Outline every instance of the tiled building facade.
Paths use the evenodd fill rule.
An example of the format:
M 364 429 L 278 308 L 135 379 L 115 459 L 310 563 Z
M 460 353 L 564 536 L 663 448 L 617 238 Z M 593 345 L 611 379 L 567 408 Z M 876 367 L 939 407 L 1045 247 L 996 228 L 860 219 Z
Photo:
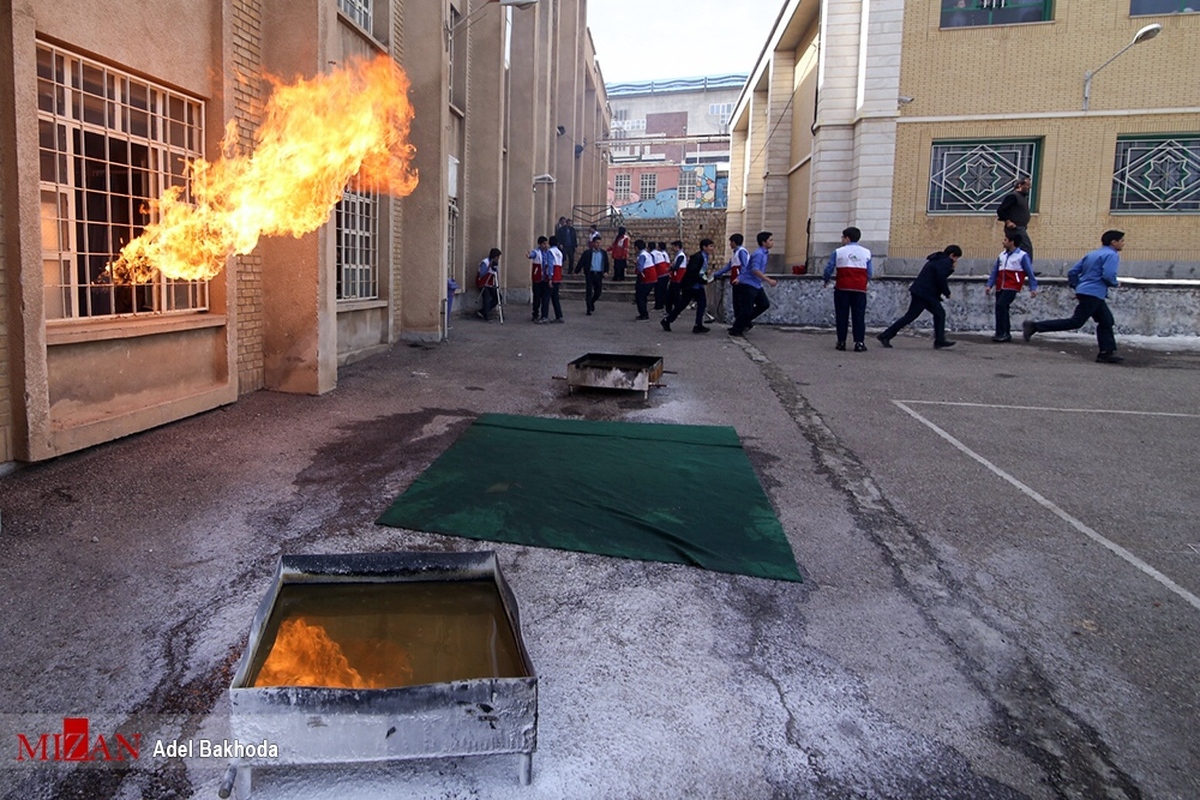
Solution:
M 448 280 L 470 287 L 469 274 L 490 246 L 520 251 L 553 221 L 557 207 L 604 202 L 603 166 L 586 166 L 555 132 L 560 124 L 598 138 L 607 127 L 605 98 L 586 27 L 586 0 L 542 0 L 538 4 L 479 0 L 221 0 L 157 3 L 38 1 L 0 6 L 0 466 L 50 458 L 220 406 L 258 389 L 321 394 L 336 387 L 339 366 L 381 351 L 403 339 L 441 340 Z M 391 57 L 408 72 L 419 185 L 408 198 L 373 196 L 348 189 L 337 212 L 319 230 L 297 237 L 264 237 L 249 254 L 233 256 L 212 280 L 156 280 L 135 288 L 112 281 L 106 267 L 119 247 L 148 221 L 142 208 L 168 185 L 186 185 L 186 164 L 196 158 L 218 161 L 227 125 L 243 153 L 251 150 L 270 90 L 264 73 L 286 81 L 327 73 L 354 58 Z M 554 184 L 531 191 L 538 174 L 555 175 Z

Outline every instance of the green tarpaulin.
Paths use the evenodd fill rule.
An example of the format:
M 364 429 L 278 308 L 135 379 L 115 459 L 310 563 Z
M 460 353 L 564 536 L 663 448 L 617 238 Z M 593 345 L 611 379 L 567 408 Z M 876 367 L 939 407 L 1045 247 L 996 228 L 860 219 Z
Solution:
M 697 566 L 711 570 L 798 582 L 800 578 L 794 557 L 779 522 L 732 427 L 598 422 L 492 414 L 482 416 L 376 521 L 381 524 L 470 538 Z

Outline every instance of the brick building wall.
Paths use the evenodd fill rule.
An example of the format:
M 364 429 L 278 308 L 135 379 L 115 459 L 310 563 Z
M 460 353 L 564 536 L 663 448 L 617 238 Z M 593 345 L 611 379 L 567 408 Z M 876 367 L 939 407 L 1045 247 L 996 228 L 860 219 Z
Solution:
M 696 251 L 701 238 L 711 238 L 716 245 L 713 258 L 723 260 L 727 257 L 726 209 L 682 209 L 677 217 L 658 219 L 637 219 L 628 221 L 627 231 L 633 241 L 639 239 L 668 242 L 678 239 L 683 242 L 685 251 L 690 254 Z M 611 235 L 606 235 L 604 239 L 606 244 L 611 241 Z M 756 230 L 747 237 L 752 240 Z
M 233 21 L 233 66 L 236 82 L 232 89 L 239 146 L 246 152 L 253 148 L 253 134 L 261 120 L 264 95 L 262 77 L 262 9 L 260 0 L 234 0 L 232 9 Z M 235 257 L 236 278 L 235 285 L 238 392 L 243 394 L 263 388 L 265 384 L 264 360 L 263 260 L 257 250 L 251 254 Z
M 1194 80 L 1180 79 L 1200 71 L 1200 49 L 1191 45 L 1200 33 L 1200 13 L 1132 17 L 1128 0 L 1103 3 L 1056 3 L 1051 23 L 969 28 L 941 29 L 939 3 L 910 9 L 904 17 L 900 94 L 914 98 L 900 107 L 896 139 L 888 273 L 893 259 L 918 261 L 927 253 L 953 242 L 962 245 L 967 260 L 989 265 L 1001 248 L 1001 230 L 993 214 L 928 214 L 931 146 L 935 141 L 1037 139 L 1041 145 L 1034 172 L 1036 207 L 1029 229 L 1039 273 L 1060 274 L 1086 251 L 1099 246 L 1100 232 L 1113 227 L 1127 232 L 1121 273 L 1146 277 L 1194 278 L 1200 270 L 1200 233 L 1193 214 L 1110 212 L 1117 136 L 1141 134 L 1194 134 L 1200 127 Z M 1094 78 L 1089 111 L 1082 111 L 1083 76 L 1130 42 L 1135 31 L 1152 21 L 1164 27 L 1159 37 L 1130 48 Z M 996 76 L 1054 76 L 1053 80 L 1024 80 L 1014 95 L 1011 83 Z

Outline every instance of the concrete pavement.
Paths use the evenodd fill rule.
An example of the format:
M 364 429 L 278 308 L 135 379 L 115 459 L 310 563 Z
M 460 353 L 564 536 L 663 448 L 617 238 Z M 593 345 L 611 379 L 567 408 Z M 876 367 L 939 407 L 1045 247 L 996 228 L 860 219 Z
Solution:
M 75 715 L 150 737 L 219 738 L 226 729 L 228 679 L 279 553 L 483 548 L 478 542 L 374 526 L 373 519 L 482 412 L 735 426 L 785 528 L 807 583 L 793 585 L 672 566 L 497 544 L 501 565 L 520 604 L 526 642 L 539 675 L 539 744 L 531 787 L 519 786 L 514 756 L 367 767 L 281 768 L 256 772 L 255 797 L 706 798 L 757 797 L 1200 797 L 1200 716 L 1197 712 L 1200 546 L 1194 525 L 1200 503 L 1191 445 L 1200 433 L 1196 353 L 1123 346 L 1124 366 L 1093 364 L 1094 344 L 1071 336 L 1003 346 L 969 335 L 954 350 L 933 351 L 926 337 L 900 336 L 891 351 L 835 352 L 831 332 L 757 326 L 744 341 L 634 320 L 631 306 L 602 303 L 594 317 L 569 304 L 566 325 L 531 326 L 521 308 L 509 308 L 507 325 L 459 319 L 442 345 L 402 347 L 344 370 L 337 391 L 319 398 L 257 392 L 226 408 L 0 478 L 0 608 L 0 724 L 9 754 L 0 763 L 4 798 L 214 796 L 225 762 L 141 756 L 129 769 L 16 762 L 16 735 Z M 566 391 L 566 363 L 588 351 L 662 355 L 667 374 L 651 395 Z M 630 475 L 594 475 L 582 464 L 561 482 L 629 480 Z

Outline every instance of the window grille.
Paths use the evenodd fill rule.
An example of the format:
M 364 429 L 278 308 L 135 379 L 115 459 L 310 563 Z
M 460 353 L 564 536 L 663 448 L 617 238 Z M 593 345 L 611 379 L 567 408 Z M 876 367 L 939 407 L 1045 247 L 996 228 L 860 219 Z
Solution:
M 152 82 L 48 44 L 37 43 L 41 226 L 46 316 L 48 320 L 118 315 L 194 311 L 209 307 L 209 282 L 168 279 L 160 276 L 145 285 L 114 284 L 109 266 L 124 245 L 140 234 L 152 219 L 149 203 L 170 186 L 182 187 L 184 200 L 190 199 L 187 176 L 188 164 L 201 156 L 204 140 L 204 105 L 196 100 Z
M 941 0 L 941 28 L 993 25 L 1005 25 L 1031 22 L 1048 21 L 1053 19 L 1053 0 Z
M 379 201 L 377 193 L 362 190 L 353 179 L 343 192 L 342 197 L 336 208 L 336 299 L 341 300 L 355 300 L 376 299 L 378 295 L 378 211 Z
M 1181 135 L 1172 137 L 1119 137 L 1117 141 L 1110 209 L 1114 211 L 1161 213 L 1200 213 L 1200 135 Z
M 366 31 L 372 31 L 373 19 L 372 0 L 338 0 L 338 6 L 349 18 Z
M 1011 140 L 1007 141 L 934 142 L 932 148 L 931 169 L 927 210 L 931 213 L 993 213 L 1003 197 L 1012 191 L 1017 175 L 1033 176 L 1036 185 L 1035 169 L 1041 140 Z M 1031 196 L 1031 209 L 1035 201 Z

